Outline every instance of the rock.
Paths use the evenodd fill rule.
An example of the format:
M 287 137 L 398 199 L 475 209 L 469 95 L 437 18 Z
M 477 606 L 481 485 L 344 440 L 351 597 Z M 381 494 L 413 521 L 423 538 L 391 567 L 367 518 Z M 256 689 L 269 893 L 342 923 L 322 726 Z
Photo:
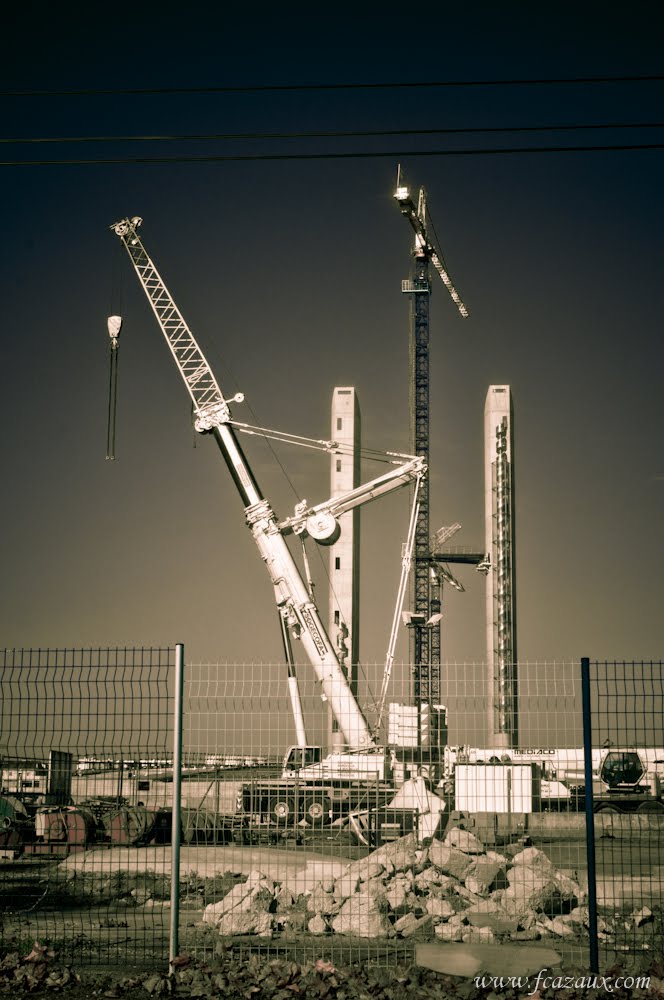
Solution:
M 506 874 L 510 885 L 502 891 L 500 899 L 503 906 L 515 913 L 528 909 L 547 913 L 560 914 L 577 905 L 583 894 L 577 883 L 570 879 L 557 873 L 554 869 L 538 864 L 517 864 Z
M 315 935 L 325 934 L 328 929 L 327 924 L 322 915 L 318 913 L 309 921 L 307 927 L 309 932 Z
M 639 910 L 631 913 L 630 920 L 634 927 L 638 927 L 645 923 L 654 920 L 653 912 L 646 905 Z
M 442 873 L 452 876 L 460 881 L 470 869 L 473 864 L 473 859 L 468 855 L 450 845 L 434 839 L 430 845 L 428 851 L 429 862 Z
M 492 890 L 506 887 L 508 883 L 505 868 L 498 863 L 483 859 L 475 861 L 464 877 L 464 885 L 473 892 L 479 894 L 485 894 Z
M 396 913 L 402 913 L 408 910 L 407 901 L 408 894 L 404 885 L 400 883 L 390 885 L 385 894 L 385 898 L 392 911 Z
M 414 886 L 421 892 L 428 892 L 433 886 L 443 888 L 451 883 L 451 876 L 444 875 L 436 868 L 432 866 L 416 875 L 413 881 Z
M 577 923 L 583 925 L 587 925 L 589 914 L 588 906 L 580 906 L 572 909 L 565 917 L 568 922 Z
M 394 936 L 394 931 L 386 915 L 378 906 L 375 899 L 369 894 L 362 894 L 358 893 L 345 900 L 339 912 L 331 921 L 331 926 L 335 933 L 367 938 Z
M 547 855 L 542 851 L 533 847 L 529 847 L 522 850 L 513 856 L 512 861 L 512 865 L 521 865 L 532 866 L 539 865 L 548 869 L 553 869 L 554 867 Z
M 441 940 L 455 942 L 461 942 L 463 931 L 461 925 L 448 922 L 435 925 L 434 930 L 435 936 Z
M 470 831 L 454 827 L 448 831 L 444 841 L 445 845 L 456 848 L 462 851 L 466 854 L 472 854 L 477 855 L 485 853 L 485 845 L 473 834 Z
M 511 934 L 517 930 L 519 925 L 518 921 L 515 917 L 511 917 L 505 913 L 491 912 L 476 912 L 466 911 L 465 914 L 467 920 L 470 925 L 476 928 L 488 928 L 495 934 Z
M 319 914 L 329 915 L 337 913 L 341 905 L 341 900 L 334 894 L 326 891 L 322 883 L 318 884 L 307 898 L 307 912 L 314 914 L 321 913 Z
M 413 936 L 417 932 L 429 929 L 432 923 L 432 918 L 428 915 L 419 918 L 409 912 L 394 923 L 394 930 L 404 938 Z
M 470 926 L 462 932 L 462 942 L 467 943 L 487 944 L 494 941 L 494 935 L 492 929 L 487 926 Z
M 555 917 L 550 922 L 550 928 L 552 932 L 561 937 L 575 937 L 576 933 L 573 927 L 562 917 Z
M 374 855 L 370 854 L 353 862 L 348 866 L 346 874 L 352 876 L 356 876 L 360 882 L 364 882 L 382 875 L 385 871 L 385 865 L 379 861 L 374 859 Z
M 282 912 L 290 908 L 295 902 L 296 898 L 294 894 L 288 886 L 281 885 L 275 893 L 274 897 L 276 905 L 276 912 Z
M 221 917 L 217 924 L 217 930 L 221 936 L 233 936 L 255 934 L 263 937 L 272 936 L 272 916 L 264 910 L 244 910 L 242 911 L 231 911 Z
M 446 899 L 438 897 L 431 897 L 425 900 L 426 911 L 430 916 L 447 919 L 455 914 L 454 906 Z
M 236 885 L 222 900 L 209 904 L 205 908 L 202 920 L 206 924 L 216 925 L 223 915 L 236 906 L 240 909 L 246 899 L 246 908 L 250 907 L 250 895 L 252 890 L 244 883 Z
M 338 898 L 345 899 L 353 895 L 359 884 L 359 876 L 350 871 L 336 880 L 334 890 L 335 894 Z

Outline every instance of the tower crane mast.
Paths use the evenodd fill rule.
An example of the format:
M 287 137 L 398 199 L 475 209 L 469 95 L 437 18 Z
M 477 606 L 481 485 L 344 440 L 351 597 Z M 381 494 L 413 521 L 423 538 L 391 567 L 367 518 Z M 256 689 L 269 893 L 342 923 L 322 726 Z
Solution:
M 394 197 L 402 213 L 408 220 L 415 234 L 413 253 L 413 277 L 402 282 L 402 292 L 411 296 L 411 325 L 409 345 L 409 396 L 413 453 L 429 465 L 430 383 L 429 343 L 429 303 L 431 291 L 430 268 L 431 263 L 440 276 L 462 317 L 467 318 L 468 312 L 450 278 L 434 245 L 428 235 L 426 215 L 426 194 L 424 188 L 420 188 L 416 206 L 408 187 L 404 185 L 399 166 Z M 417 634 L 413 633 L 411 651 L 413 666 L 413 695 L 416 702 L 438 702 L 440 695 L 440 614 L 440 589 L 436 576 L 432 575 L 430 559 L 430 524 L 428 478 L 420 490 L 419 514 L 416 526 L 412 599 L 412 611 L 433 623 L 426 627 L 418 627 Z

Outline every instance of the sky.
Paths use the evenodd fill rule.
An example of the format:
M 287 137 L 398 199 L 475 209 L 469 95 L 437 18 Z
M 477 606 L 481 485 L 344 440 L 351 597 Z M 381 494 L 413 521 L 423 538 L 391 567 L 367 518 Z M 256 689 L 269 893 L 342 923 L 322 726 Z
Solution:
M 661 141 L 662 79 L 629 82 L 378 87 L 393 84 L 663 76 L 660 5 L 480 4 L 406 11 L 402 5 L 229 7 L 160 4 L 150 11 L 116 4 L 97 19 L 89 7 L 25 2 L 5 16 L 9 47 L 0 69 L 3 200 L 3 363 L 0 373 L 2 512 L 0 646 L 13 648 L 183 644 L 190 662 L 281 663 L 281 646 L 269 580 L 248 532 L 236 492 L 212 438 L 193 439 L 188 398 L 130 264 L 109 225 L 126 215 L 143 217 L 142 239 L 227 393 L 244 392 L 234 418 L 314 438 L 328 438 L 332 387 L 357 387 L 365 447 L 408 452 L 408 302 L 400 287 L 410 270 L 411 230 L 392 198 L 399 161 L 413 190 L 424 184 L 432 221 L 449 271 L 471 314 L 462 321 L 440 282 L 431 299 L 431 528 L 461 521 L 457 542 L 475 548 L 483 539 L 483 407 L 489 384 L 510 384 L 514 399 L 519 659 L 531 662 L 661 659 L 664 654 L 662 595 L 664 460 L 662 456 L 662 148 L 643 148 Z M 384 662 L 408 517 L 409 496 L 405 490 L 363 511 L 361 658 L 367 665 Z M 328 457 L 251 439 L 242 442 L 256 477 L 281 518 L 303 497 L 315 503 L 328 497 Z M 485 659 L 483 577 L 462 566 L 463 594 L 446 590 L 443 660 L 479 664 Z M 108 314 L 124 316 L 119 359 L 116 461 L 106 461 Z M 418 130 L 421 134 L 242 140 L 82 141 L 94 137 Z M 634 148 L 570 152 L 490 153 L 496 149 L 620 145 Z M 326 607 L 324 568 L 313 553 L 320 605 Z M 526 129 L 545 130 L 432 134 L 429 129 Z M 10 164 L 6 161 L 104 160 L 120 162 Z M 76 136 L 76 143 L 11 142 Z M 613 128 L 551 130 L 558 126 L 601 125 Z M 130 162 L 178 156 L 182 162 Z

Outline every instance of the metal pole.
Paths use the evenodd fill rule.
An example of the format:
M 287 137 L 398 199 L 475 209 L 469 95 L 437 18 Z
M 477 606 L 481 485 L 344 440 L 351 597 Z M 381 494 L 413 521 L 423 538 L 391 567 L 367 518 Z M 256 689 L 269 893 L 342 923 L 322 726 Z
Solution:
M 184 659 L 184 645 L 180 643 L 175 646 L 175 682 L 174 705 L 173 744 L 172 820 L 171 857 L 171 909 L 169 959 L 169 969 L 179 952 L 179 901 L 181 826 L 181 783 L 182 761 L 182 718 Z
M 589 658 L 581 658 L 583 735 L 584 743 L 584 775 L 585 795 L 587 872 L 588 886 L 590 967 L 590 972 L 599 973 L 596 876 L 596 866 L 595 845 L 592 756 L 591 709 Z

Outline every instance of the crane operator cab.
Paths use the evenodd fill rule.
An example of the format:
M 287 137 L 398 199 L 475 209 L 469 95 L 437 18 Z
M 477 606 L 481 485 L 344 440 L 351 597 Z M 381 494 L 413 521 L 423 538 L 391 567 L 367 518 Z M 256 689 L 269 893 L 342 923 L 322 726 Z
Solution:
M 600 778 L 611 788 L 623 785 L 637 785 L 646 772 L 637 751 L 613 751 L 607 754 L 600 771 Z

